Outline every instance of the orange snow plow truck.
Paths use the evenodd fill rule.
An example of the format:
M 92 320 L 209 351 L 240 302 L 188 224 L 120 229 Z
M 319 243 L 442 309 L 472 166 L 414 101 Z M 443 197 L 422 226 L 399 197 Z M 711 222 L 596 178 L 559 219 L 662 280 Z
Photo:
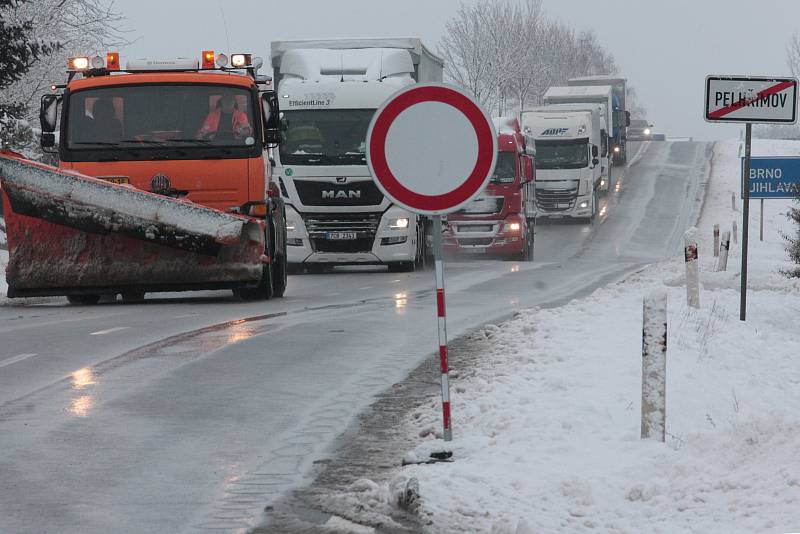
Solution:
M 204 50 L 200 61 L 190 59 L 129 61 L 125 70 L 119 67 L 119 55 L 69 58 L 67 84 L 53 86 L 54 93 L 43 96 L 40 113 L 43 149 L 58 153 L 58 168 L 33 162 L 13 153 L 0 153 L 0 189 L 6 222 L 9 258 L 6 274 L 9 297 L 66 295 L 72 303 L 96 304 L 102 295 L 122 295 L 124 301 L 140 301 L 147 292 L 231 288 L 241 299 L 252 300 L 282 296 L 286 286 L 286 232 L 285 213 L 278 188 L 272 184 L 269 151 L 280 140 L 278 100 L 268 76 L 257 74 L 262 60 L 248 54 L 218 55 Z

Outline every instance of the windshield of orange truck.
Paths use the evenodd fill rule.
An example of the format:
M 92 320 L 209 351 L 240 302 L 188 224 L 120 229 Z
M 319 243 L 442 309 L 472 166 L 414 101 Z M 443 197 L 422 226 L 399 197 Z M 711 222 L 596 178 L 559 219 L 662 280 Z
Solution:
M 366 134 L 375 109 L 324 109 L 322 110 L 300 110 L 284 111 L 282 120 L 284 131 L 284 138 L 280 148 L 280 161 L 284 165 L 366 165 Z
M 140 150 L 216 148 L 255 147 L 258 138 L 254 118 L 252 93 L 244 88 L 232 86 L 173 84 L 169 85 L 125 85 L 76 91 L 70 95 L 66 131 L 66 148 L 71 151 L 84 151 L 117 149 Z
M 536 141 L 536 156 L 535 165 L 537 169 L 575 169 L 584 168 L 589 165 L 589 158 L 588 141 L 584 139 L 573 141 Z

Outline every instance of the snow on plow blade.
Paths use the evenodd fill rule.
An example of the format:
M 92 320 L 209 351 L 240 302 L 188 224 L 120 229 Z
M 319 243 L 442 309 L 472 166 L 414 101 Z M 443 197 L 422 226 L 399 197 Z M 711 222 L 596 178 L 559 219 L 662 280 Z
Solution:
M 163 291 L 214 288 L 232 288 L 256 284 L 262 278 L 265 243 L 265 222 L 150 193 L 22 159 L 0 154 L 0 187 L 3 199 L 9 251 L 9 261 L 6 274 L 9 297 L 90 293 L 115 293 L 127 290 L 146 291 Z

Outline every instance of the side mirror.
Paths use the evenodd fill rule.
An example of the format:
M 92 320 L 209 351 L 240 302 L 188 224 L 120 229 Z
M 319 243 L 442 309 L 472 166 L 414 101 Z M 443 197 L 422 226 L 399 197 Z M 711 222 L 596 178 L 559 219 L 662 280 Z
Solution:
M 267 91 L 262 94 L 263 109 L 264 117 L 264 143 L 270 145 L 276 145 L 281 142 L 280 121 L 280 113 L 278 97 L 276 91 Z
M 53 94 L 46 94 L 41 97 L 40 112 L 40 117 L 41 131 L 44 133 L 51 133 L 56 130 L 58 117 L 58 107 L 61 99 L 59 95 Z
M 592 153 L 593 158 L 597 158 L 599 154 L 599 151 L 597 145 L 592 145 L 591 153 Z
M 593 157 L 592 164 L 595 166 L 599 164 L 599 159 L 595 157 L 594 159 Z
M 628 127 L 630 126 L 631 122 L 631 115 L 630 111 L 625 111 L 625 126 Z

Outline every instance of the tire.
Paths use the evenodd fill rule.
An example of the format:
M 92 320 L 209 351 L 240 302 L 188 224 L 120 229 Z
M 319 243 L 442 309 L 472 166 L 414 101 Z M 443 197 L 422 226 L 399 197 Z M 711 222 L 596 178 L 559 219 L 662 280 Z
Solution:
M 142 303 L 145 299 L 145 291 L 127 291 L 122 293 L 122 297 L 123 303 L 128 304 Z
M 428 259 L 428 253 L 424 225 L 420 224 L 417 228 L 417 247 L 414 265 L 415 270 L 425 270 Z
M 93 305 L 97 304 L 100 300 L 100 295 L 68 295 L 67 298 L 69 303 L 73 305 Z
M 244 301 L 268 300 L 272 298 L 273 294 L 273 273 L 272 264 L 263 265 L 263 271 L 262 278 L 256 287 L 242 287 L 234 290 L 234 294 Z
M 529 222 L 526 220 L 525 229 L 525 239 L 522 251 L 516 255 L 514 259 L 518 261 L 528 262 L 533 261 L 534 251 L 534 231 Z
M 286 247 L 287 238 L 285 220 L 285 211 L 282 219 L 283 223 L 280 230 L 282 236 L 283 250 L 274 252 L 273 257 L 276 261 L 273 262 L 272 280 L 273 288 L 272 297 L 277 298 L 283 297 L 288 283 L 288 261 Z
M 405 262 L 393 262 L 388 264 L 388 271 L 391 273 L 397 273 L 412 272 L 414 271 L 415 263 L 412 261 Z

